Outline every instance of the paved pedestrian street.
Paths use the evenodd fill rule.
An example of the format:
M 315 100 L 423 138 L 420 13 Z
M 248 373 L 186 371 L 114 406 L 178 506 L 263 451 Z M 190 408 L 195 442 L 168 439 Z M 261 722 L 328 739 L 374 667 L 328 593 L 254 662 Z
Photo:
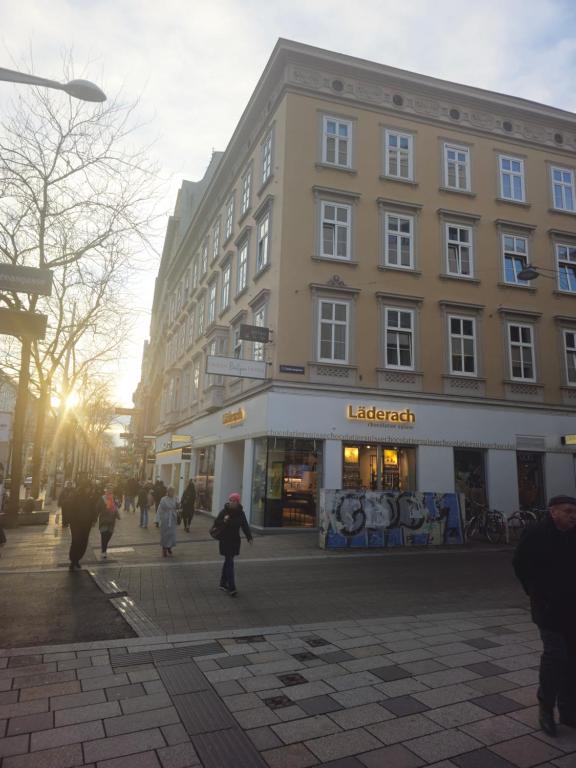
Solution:
M 323 765 L 335 768 L 416 768 L 427 764 L 440 768 L 495 768 L 545 766 L 568 768 L 576 765 L 576 731 L 560 726 L 558 738 L 551 739 L 536 729 L 535 691 L 540 642 L 525 609 L 495 609 L 261 628 L 0 650 L 0 759 L 2 768 L 69 768 L 86 765 L 101 768 L 220 768 L 224 766 L 290 768 Z

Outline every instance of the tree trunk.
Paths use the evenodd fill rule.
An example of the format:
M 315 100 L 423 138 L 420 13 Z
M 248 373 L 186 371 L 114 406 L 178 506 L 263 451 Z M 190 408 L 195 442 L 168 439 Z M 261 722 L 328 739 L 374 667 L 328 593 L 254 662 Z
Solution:
M 36 426 L 35 433 L 32 460 L 32 474 L 31 497 L 35 499 L 39 496 L 41 476 L 42 472 L 42 453 L 46 421 L 46 414 L 49 406 L 50 388 L 48 383 L 41 389 L 37 404 Z

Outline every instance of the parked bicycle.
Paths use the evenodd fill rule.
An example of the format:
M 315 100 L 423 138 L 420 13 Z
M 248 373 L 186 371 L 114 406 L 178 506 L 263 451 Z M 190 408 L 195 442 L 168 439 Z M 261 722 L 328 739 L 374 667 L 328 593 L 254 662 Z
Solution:
M 538 522 L 538 517 L 535 511 L 531 510 L 524 510 L 520 509 L 511 514 L 506 520 L 506 528 L 507 540 L 509 543 L 518 541 L 527 529 Z
M 506 537 L 506 522 L 504 514 L 498 510 L 492 510 L 476 502 L 469 502 L 469 507 L 473 510 L 465 524 L 464 529 L 464 539 L 466 543 L 483 538 L 493 544 L 498 544 L 503 542 Z

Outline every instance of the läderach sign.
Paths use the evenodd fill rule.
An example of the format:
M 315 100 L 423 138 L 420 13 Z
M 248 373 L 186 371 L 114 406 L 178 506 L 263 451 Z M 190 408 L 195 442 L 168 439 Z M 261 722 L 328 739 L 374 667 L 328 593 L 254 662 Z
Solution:
M 348 403 L 346 413 L 348 420 L 387 423 L 385 422 L 395 423 L 414 424 L 416 421 L 416 415 L 408 408 L 399 411 L 395 410 L 388 410 L 380 409 L 375 406 L 354 406 Z

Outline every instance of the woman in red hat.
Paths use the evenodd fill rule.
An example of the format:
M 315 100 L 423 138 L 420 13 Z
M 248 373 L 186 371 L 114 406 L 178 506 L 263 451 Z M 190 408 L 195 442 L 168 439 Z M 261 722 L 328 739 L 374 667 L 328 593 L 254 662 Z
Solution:
M 231 493 L 227 502 L 217 517 L 212 529 L 212 533 L 219 541 L 219 552 L 225 557 L 220 582 L 220 589 L 227 591 L 230 596 L 236 596 L 237 592 L 235 583 L 234 564 L 234 557 L 239 554 L 241 542 L 240 535 L 241 528 L 250 544 L 253 540 L 251 531 L 240 501 L 240 493 Z

